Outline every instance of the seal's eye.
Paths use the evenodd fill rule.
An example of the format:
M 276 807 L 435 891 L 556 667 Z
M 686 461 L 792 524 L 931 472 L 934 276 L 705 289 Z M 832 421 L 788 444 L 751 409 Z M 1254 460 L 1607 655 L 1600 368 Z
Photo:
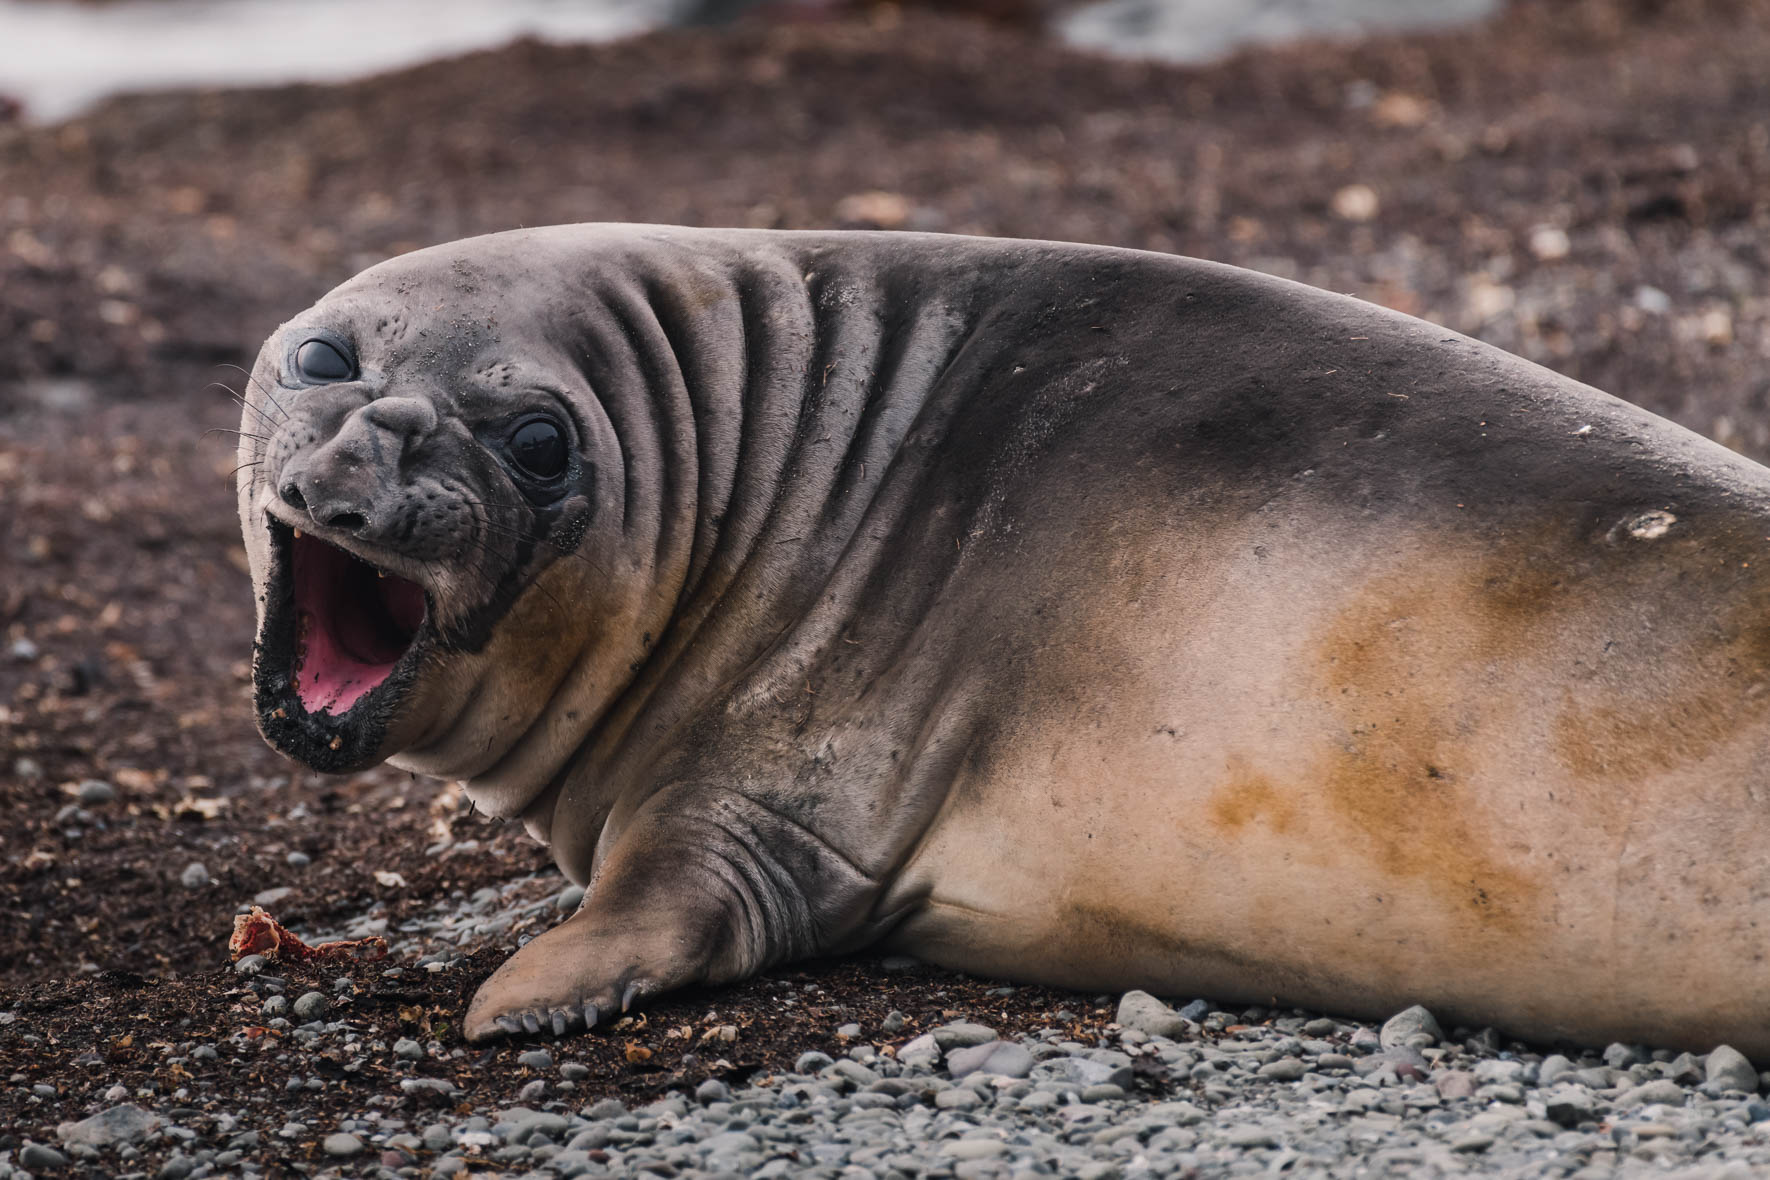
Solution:
M 351 360 L 338 346 L 327 340 L 315 338 L 303 342 L 296 351 L 294 364 L 297 374 L 302 380 L 312 384 L 320 384 L 347 380 L 354 376 L 354 366 Z
M 512 458 L 527 474 L 544 479 L 556 477 L 564 471 L 567 458 L 566 440 L 560 428 L 552 421 L 543 418 L 529 420 L 517 428 L 510 438 L 509 448 Z

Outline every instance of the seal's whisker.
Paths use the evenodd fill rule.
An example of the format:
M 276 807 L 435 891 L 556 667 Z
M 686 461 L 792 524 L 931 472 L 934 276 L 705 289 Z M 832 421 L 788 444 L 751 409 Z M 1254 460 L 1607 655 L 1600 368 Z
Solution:
M 268 436 L 249 431 L 233 428 L 215 427 L 204 431 L 201 437 L 206 438 L 212 435 L 226 433 L 231 433 L 244 438 L 250 438 L 266 444 L 270 441 Z
M 244 409 L 258 415 L 260 419 L 274 431 L 281 428 L 282 423 L 271 417 L 259 407 L 253 405 L 229 386 L 221 382 L 211 382 L 205 388 L 220 388 L 226 391 L 235 402 Z
M 231 368 L 241 373 L 246 377 L 249 387 L 256 387 L 286 421 L 289 417 L 287 412 L 278 402 L 265 384 L 257 381 L 252 372 L 239 365 L 225 362 L 217 366 L 223 368 Z

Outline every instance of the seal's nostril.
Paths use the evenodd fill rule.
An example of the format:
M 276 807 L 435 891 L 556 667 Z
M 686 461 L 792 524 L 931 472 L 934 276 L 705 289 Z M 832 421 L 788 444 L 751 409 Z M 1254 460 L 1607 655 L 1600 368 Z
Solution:
M 306 501 L 300 490 L 295 483 L 291 482 L 282 487 L 279 494 L 282 500 L 291 507 L 298 509 L 305 509 Z
M 366 519 L 362 514 L 354 512 L 341 512 L 333 515 L 324 522 L 328 527 L 349 531 L 356 531 L 366 526 Z

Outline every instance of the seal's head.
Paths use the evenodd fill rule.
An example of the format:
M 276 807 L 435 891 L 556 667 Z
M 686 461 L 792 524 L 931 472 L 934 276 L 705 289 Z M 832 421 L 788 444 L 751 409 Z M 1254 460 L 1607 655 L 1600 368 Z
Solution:
M 272 745 L 318 770 L 347 771 L 385 760 L 419 772 L 476 780 L 475 800 L 501 815 L 519 813 L 544 788 L 594 712 L 578 707 L 570 719 L 549 715 L 556 689 L 568 677 L 590 677 L 590 697 L 613 691 L 612 667 L 625 667 L 648 594 L 642 552 L 624 528 L 621 452 L 585 369 L 583 329 L 551 295 L 559 285 L 470 246 L 447 254 L 422 252 L 377 267 L 333 292 L 270 337 L 254 369 L 245 420 L 238 502 L 259 605 L 254 677 L 257 722 Z

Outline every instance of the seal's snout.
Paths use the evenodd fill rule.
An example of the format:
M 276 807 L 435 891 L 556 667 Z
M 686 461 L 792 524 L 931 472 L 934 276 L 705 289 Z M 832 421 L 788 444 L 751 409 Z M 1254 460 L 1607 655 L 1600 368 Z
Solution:
M 291 459 L 281 473 L 277 495 L 288 506 L 306 514 L 316 525 L 371 539 L 396 524 L 404 498 L 400 478 L 406 456 L 434 432 L 438 419 L 433 405 L 420 398 L 391 397 L 372 400 L 350 415 L 329 441 Z

